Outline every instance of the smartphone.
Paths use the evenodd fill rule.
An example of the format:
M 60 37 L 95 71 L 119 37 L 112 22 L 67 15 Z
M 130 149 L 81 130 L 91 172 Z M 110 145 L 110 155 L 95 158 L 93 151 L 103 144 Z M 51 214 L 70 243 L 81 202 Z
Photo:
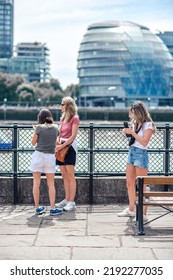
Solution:
M 129 126 L 128 127 L 128 122 L 124 122 L 124 128 L 128 128 Z M 131 134 L 126 134 L 127 137 L 131 137 Z

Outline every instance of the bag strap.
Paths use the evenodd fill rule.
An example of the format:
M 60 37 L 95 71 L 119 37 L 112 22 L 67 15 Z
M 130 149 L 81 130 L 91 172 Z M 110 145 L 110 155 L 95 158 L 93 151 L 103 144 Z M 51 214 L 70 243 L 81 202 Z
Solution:
M 137 135 L 138 133 L 142 127 L 142 125 L 140 125 L 140 126 L 135 132 Z

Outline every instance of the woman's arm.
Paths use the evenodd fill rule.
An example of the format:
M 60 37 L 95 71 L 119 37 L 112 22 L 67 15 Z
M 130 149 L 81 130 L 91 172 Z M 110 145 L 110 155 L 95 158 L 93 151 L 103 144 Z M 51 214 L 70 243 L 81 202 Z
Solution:
M 144 133 L 143 137 L 140 136 L 133 131 L 132 135 L 134 136 L 137 141 L 145 147 L 146 146 L 147 146 L 153 133 L 152 130 L 153 129 L 148 129 L 144 131 Z
M 122 131 L 125 133 L 132 134 L 132 135 L 139 143 L 145 147 L 147 144 L 148 146 L 148 144 L 153 133 L 152 129 L 149 129 L 151 128 L 145 130 L 144 133 L 143 137 L 140 136 L 136 133 L 135 132 L 132 128 L 126 128 Z
M 76 139 L 79 128 L 79 124 L 73 124 L 72 129 L 72 135 L 68 138 L 69 139 L 62 144 L 57 146 L 56 147 L 56 151 L 60 150 L 64 147 L 69 145 Z
M 38 134 L 35 133 L 36 126 L 34 124 L 33 126 L 34 132 L 31 142 L 33 146 L 35 146 L 38 140 Z

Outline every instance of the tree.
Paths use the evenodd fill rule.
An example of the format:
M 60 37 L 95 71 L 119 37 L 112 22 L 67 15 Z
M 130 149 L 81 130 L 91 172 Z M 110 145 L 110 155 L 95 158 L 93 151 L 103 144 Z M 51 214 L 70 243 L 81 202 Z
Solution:
M 16 88 L 16 93 L 18 97 L 18 101 L 24 101 L 22 102 L 28 101 L 26 102 L 31 102 L 35 101 L 35 88 L 32 84 L 26 83 L 22 83 L 24 84 L 19 85 L 17 89 Z
M 72 84 L 68 86 L 67 87 L 64 92 L 65 97 L 66 96 L 70 96 L 74 98 L 78 98 L 79 94 L 79 85 L 77 84 Z
M 11 75 L 4 73 L 0 73 L 0 101 L 4 101 L 4 97 L 5 98 L 9 101 L 18 102 L 38 102 L 38 99 L 40 99 L 47 103 L 60 103 L 62 98 L 65 96 L 72 96 L 73 98 L 77 98 L 79 94 L 79 86 L 77 85 L 72 84 L 68 86 L 65 90 L 62 89 L 60 83 L 57 79 L 52 78 L 49 82 L 37 82 L 39 81 L 29 82 L 25 81 L 22 76 L 12 75 Z
M 56 79 L 51 79 L 50 82 L 51 87 L 55 90 L 61 90 L 59 91 L 63 92 L 62 87 L 61 89 L 60 82 Z
M 16 101 L 18 98 L 16 91 L 17 87 L 23 83 L 24 83 L 24 81 L 23 77 L 16 75 L 10 75 L 6 73 L 0 73 L 0 101 L 3 101 L 5 97 L 8 101 Z

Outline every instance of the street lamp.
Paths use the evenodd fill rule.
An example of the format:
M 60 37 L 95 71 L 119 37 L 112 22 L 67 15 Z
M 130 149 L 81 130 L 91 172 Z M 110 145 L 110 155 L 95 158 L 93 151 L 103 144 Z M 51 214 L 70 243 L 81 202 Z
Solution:
M 6 119 L 6 108 L 7 98 L 4 98 L 4 122 Z
M 150 107 L 150 103 L 151 99 L 152 98 L 148 97 L 148 107 Z
M 42 105 L 41 104 L 41 98 L 38 98 L 37 102 L 38 100 L 38 106 Z
M 112 97 L 110 98 L 111 102 L 111 106 L 114 107 L 114 97 Z

